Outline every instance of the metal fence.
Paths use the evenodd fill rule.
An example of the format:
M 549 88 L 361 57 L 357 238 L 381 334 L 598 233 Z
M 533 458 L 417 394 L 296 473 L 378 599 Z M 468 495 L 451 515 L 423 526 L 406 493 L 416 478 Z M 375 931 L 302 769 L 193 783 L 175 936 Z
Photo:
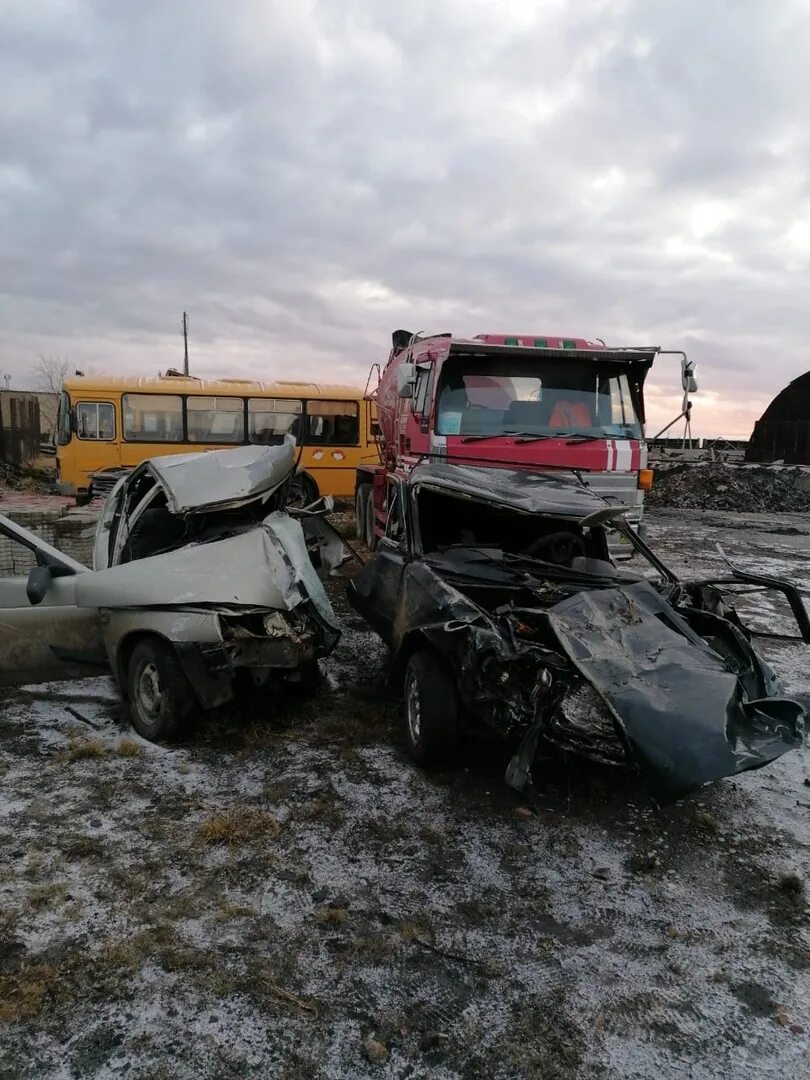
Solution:
M 40 413 L 39 402 L 36 394 L 23 391 L 0 391 L 0 460 L 21 465 L 29 464 L 35 461 L 39 454 L 40 440 Z

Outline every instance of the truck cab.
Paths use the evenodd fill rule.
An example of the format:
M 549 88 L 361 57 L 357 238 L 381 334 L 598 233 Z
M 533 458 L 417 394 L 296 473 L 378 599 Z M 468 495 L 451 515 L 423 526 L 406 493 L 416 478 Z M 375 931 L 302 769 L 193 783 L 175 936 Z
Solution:
M 445 334 L 423 337 L 396 330 L 390 354 L 374 395 L 381 429 L 381 466 L 358 472 L 356 488 L 367 540 L 380 528 L 385 486 L 377 470 L 408 469 L 425 460 L 511 469 L 573 472 L 598 496 L 636 508 L 632 523 L 640 524 L 644 490 L 651 486 L 652 475 L 647 468 L 643 384 L 659 348 L 609 348 L 601 342 L 545 335 L 482 334 L 468 339 Z

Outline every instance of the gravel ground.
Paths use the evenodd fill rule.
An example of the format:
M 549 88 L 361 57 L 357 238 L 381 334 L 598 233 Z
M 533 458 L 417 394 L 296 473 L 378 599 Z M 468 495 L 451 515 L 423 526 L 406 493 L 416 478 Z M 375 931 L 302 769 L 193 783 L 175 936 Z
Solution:
M 0 712 L 0 1077 L 165 1077 L 484 1078 L 796 1078 L 810 1076 L 810 885 L 810 757 L 805 750 L 660 811 L 648 805 L 631 777 L 618 771 L 550 757 L 535 769 L 538 797 L 530 807 L 502 785 L 507 753 L 493 743 L 471 746 L 453 773 L 428 776 L 411 765 L 401 747 L 398 709 L 384 693 L 385 649 L 345 606 L 338 580 L 333 591 L 346 631 L 315 698 L 214 715 L 175 748 L 151 746 L 129 731 L 111 681 L 100 679 L 7 692 Z M 677 568 L 697 573 L 721 568 L 717 541 L 738 560 L 806 582 L 810 557 L 807 517 L 659 512 L 649 514 L 650 537 Z M 810 692 L 810 656 L 804 646 L 776 645 L 768 653 L 791 689 Z M 761 598 L 747 600 L 750 619 L 776 629 L 784 613 Z

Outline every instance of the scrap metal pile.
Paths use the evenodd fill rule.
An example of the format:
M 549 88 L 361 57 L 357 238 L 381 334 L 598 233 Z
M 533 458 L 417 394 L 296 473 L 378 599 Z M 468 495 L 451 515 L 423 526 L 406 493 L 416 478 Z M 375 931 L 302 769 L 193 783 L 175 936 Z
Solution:
M 646 506 L 681 509 L 718 510 L 759 513 L 785 513 L 810 511 L 810 491 L 799 490 L 792 481 L 795 470 L 782 470 L 774 468 L 729 465 L 724 463 L 694 463 L 655 468 L 655 484 L 646 499 Z

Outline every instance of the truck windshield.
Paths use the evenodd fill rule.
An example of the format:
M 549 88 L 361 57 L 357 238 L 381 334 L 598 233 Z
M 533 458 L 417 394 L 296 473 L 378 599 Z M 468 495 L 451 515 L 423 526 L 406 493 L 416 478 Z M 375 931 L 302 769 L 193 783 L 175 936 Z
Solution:
M 439 382 L 435 432 L 442 435 L 531 435 L 578 434 L 610 438 L 641 438 L 641 429 L 631 395 L 625 364 L 586 359 L 562 358 L 558 361 L 528 357 L 511 359 L 453 356 L 444 365 Z

